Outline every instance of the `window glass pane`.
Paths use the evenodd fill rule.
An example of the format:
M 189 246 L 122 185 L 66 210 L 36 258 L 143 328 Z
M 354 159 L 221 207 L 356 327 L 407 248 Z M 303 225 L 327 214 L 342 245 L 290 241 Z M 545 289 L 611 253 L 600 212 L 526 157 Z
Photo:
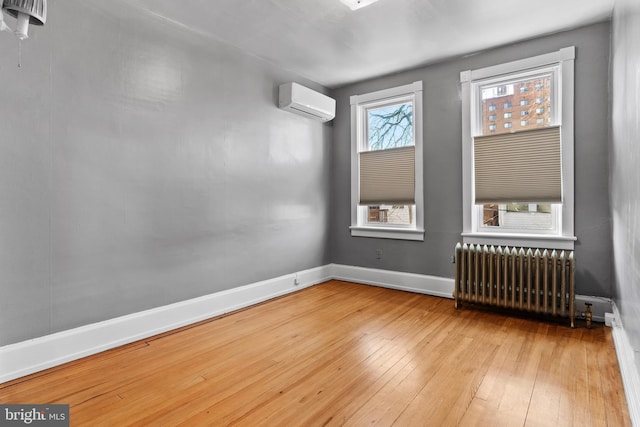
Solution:
M 538 231 L 545 230 L 552 230 L 554 225 L 553 220 L 552 208 L 550 204 L 530 204 L 513 202 L 505 204 L 485 204 L 482 208 L 482 227 L 490 227 L 498 229 L 502 228 L 507 229 Z
M 483 226 L 488 227 L 499 227 L 499 204 L 484 204 L 483 207 Z
M 367 129 L 368 133 L 367 150 L 377 150 L 414 145 L 413 136 L 413 105 L 410 101 L 405 103 L 377 108 L 372 108 L 367 110 Z
M 506 83 L 497 83 L 487 84 L 479 87 L 480 93 L 481 125 L 479 130 L 483 135 L 492 131 L 503 132 L 516 132 L 520 130 L 552 125 L 552 115 L 554 107 L 551 102 L 552 98 L 552 73 L 538 76 L 511 80 Z M 523 124 L 516 122 L 509 126 L 504 126 L 511 116 L 511 109 L 513 105 L 518 105 L 520 110 L 520 116 L 526 116 L 532 114 L 543 117 L 543 121 L 530 122 Z M 490 114 L 492 118 L 497 115 L 497 122 L 489 119 Z M 490 128 L 492 124 L 497 124 L 497 129 Z M 536 90 L 528 90 L 522 88 L 535 88 Z
M 529 204 L 514 203 L 510 203 L 506 205 L 506 211 L 509 212 L 528 212 L 529 210 Z
M 408 225 L 412 224 L 412 206 L 406 205 L 381 205 L 377 206 L 367 206 L 367 224 L 390 225 Z

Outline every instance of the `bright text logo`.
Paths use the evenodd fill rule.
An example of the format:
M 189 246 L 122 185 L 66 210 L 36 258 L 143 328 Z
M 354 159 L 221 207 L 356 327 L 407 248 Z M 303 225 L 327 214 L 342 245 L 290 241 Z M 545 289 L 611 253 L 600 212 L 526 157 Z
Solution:
M 69 405 L 12 405 L 0 405 L 0 426 L 18 426 L 22 425 L 39 426 L 69 426 Z

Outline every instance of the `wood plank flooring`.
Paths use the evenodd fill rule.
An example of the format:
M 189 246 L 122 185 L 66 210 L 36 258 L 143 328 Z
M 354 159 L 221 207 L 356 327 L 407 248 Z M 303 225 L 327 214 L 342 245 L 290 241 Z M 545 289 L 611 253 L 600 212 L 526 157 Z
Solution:
M 595 329 L 571 329 L 565 325 L 464 308 L 456 311 L 451 300 L 337 281 L 332 281 L 234 313 L 135 343 L 21 379 L 0 385 L 0 403 L 70 403 L 72 426 L 176 425 L 301 426 L 548 426 L 631 426 L 610 330 L 596 323 Z

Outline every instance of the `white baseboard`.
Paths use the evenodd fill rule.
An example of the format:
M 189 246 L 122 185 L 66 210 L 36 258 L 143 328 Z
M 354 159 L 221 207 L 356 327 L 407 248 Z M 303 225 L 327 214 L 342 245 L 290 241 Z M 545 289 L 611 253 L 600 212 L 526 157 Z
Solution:
M 335 279 L 413 292 L 453 299 L 454 279 L 425 275 L 343 265 L 329 264 L 330 274 Z M 605 313 L 611 312 L 612 302 L 609 298 L 581 295 L 576 295 L 575 300 L 576 318 L 584 318 L 584 313 L 586 309 L 585 303 L 588 302 L 592 304 L 593 321 L 605 322 Z
M 377 286 L 394 289 L 436 296 L 453 299 L 454 279 L 410 273 L 367 268 L 335 264 L 329 264 L 329 271 L 333 279 Z
M 0 347 L 0 383 L 8 381 L 142 339 L 255 304 L 311 286 L 331 279 L 327 265 L 224 291 L 84 326 L 6 346 Z
M 245 307 L 302 289 L 332 279 L 340 280 L 442 297 L 451 299 L 454 287 L 454 279 L 426 275 L 334 264 L 329 264 L 209 295 L 148 310 L 18 343 L 0 347 L 0 383 L 8 381 L 107 350 Z M 577 295 L 576 300 L 577 313 L 581 313 L 585 302 L 593 302 L 594 321 L 604 321 L 604 313 L 611 310 L 611 301 L 603 298 Z
M 615 303 L 612 304 L 614 318 L 612 328 L 612 333 L 619 364 L 632 425 L 636 427 L 640 427 L 640 373 L 637 367 L 636 356 L 640 357 L 640 352 L 636 353 L 633 348 L 629 340 L 623 325 L 619 311 Z

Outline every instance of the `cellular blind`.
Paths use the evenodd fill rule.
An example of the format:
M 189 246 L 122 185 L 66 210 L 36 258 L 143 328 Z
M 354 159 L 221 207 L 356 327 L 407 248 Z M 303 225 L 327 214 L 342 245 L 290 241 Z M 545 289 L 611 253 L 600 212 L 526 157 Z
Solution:
M 390 204 L 395 205 L 415 205 L 415 146 L 402 147 L 380 150 L 361 152 L 359 156 L 360 164 L 360 205 L 366 205 Z
M 475 204 L 510 202 L 547 203 L 562 203 L 562 181 L 560 127 L 554 126 L 510 133 L 474 137 L 475 195 Z

